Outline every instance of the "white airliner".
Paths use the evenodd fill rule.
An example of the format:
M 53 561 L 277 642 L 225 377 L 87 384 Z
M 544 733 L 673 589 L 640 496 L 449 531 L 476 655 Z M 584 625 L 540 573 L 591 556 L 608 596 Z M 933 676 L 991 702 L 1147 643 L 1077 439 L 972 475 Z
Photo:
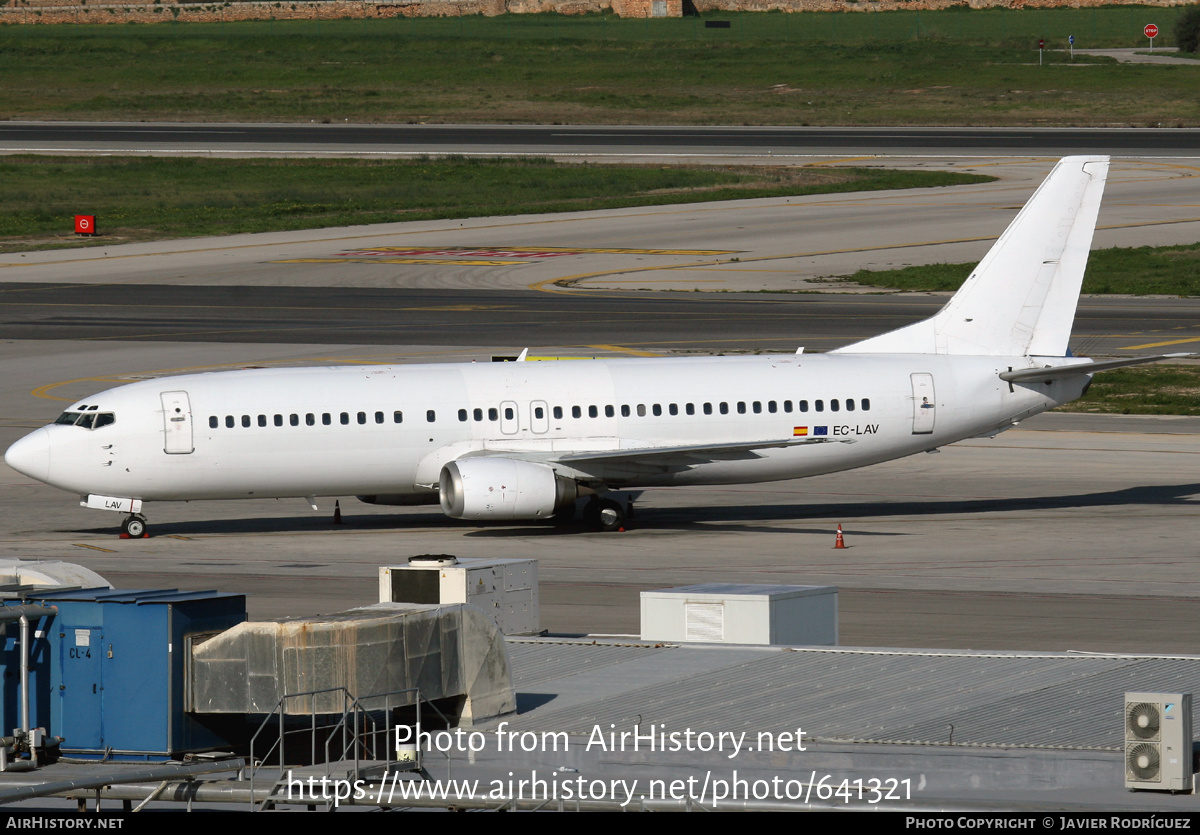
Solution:
M 826 474 L 928 451 L 965 438 L 993 435 L 1032 415 L 1082 396 L 1094 372 L 1187 353 L 1098 362 L 1069 356 L 1068 341 L 1108 168 L 1107 157 L 1071 157 L 1061 160 L 958 292 L 932 318 L 828 353 L 764 356 L 305 368 L 233 371 L 153 379 L 103 391 L 72 406 L 51 425 L 36 430 L 7 449 L 7 465 L 34 479 L 80 495 L 83 506 L 127 513 L 122 532 L 140 538 L 146 531 L 143 502 L 218 499 L 348 496 L 379 504 L 437 503 L 451 517 L 475 520 L 526 520 L 573 514 L 578 497 L 590 496 L 583 513 L 593 527 L 609 530 L 622 526 L 628 505 L 605 494 L 624 488 L 760 482 Z

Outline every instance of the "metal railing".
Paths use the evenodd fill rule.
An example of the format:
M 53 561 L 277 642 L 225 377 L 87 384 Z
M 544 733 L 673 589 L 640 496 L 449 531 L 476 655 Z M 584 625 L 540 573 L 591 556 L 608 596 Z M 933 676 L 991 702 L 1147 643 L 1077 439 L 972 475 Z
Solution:
M 343 686 L 283 695 L 251 737 L 249 775 L 252 807 L 261 810 L 272 807 L 280 800 L 275 793 L 293 777 L 287 763 L 289 740 L 307 737 L 309 766 L 324 765 L 324 777 L 331 778 L 335 764 L 347 769 L 336 777 L 356 784 L 373 773 L 386 774 L 398 770 L 410 770 L 425 775 L 419 742 L 415 748 L 415 760 L 400 761 L 396 743 L 398 727 L 414 727 L 395 720 L 397 710 L 412 706 L 415 710 L 415 728 L 421 728 L 422 705 L 428 706 L 448 728 L 451 722 L 433 703 L 423 698 L 416 687 L 356 697 Z M 307 727 L 288 727 L 288 717 L 299 715 L 285 710 L 290 701 L 309 699 Z M 341 695 L 342 713 L 317 714 L 317 696 Z M 256 804 L 256 782 L 261 782 L 265 773 L 272 774 L 272 785 L 264 798 Z M 277 730 L 269 747 L 259 755 L 255 752 L 266 742 L 259 740 L 271 725 L 276 720 Z M 289 798 L 289 802 L 312 804 L 331 801 L 329 797 L 295 799 Z M 451 766 L 449 752 L 442 752 L 449 773 Z M 278 771 L 268 762 L 277 758 Z M 417 742 L 415 731 L 410 737 Z

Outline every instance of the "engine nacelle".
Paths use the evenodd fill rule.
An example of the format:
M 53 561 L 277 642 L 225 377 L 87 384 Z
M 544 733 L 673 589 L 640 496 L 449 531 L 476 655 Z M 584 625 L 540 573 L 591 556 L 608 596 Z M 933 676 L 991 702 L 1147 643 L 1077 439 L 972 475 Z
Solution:
M 518 460 L 494 457 L 479 457 L 456 460 L 444 465 L 440 475 L 440 505 L 449 517 L 476 520 L 502 520 L 547 518 L 574 503 L 579 491 L 574 480 L 560 476 L 548 465 Z

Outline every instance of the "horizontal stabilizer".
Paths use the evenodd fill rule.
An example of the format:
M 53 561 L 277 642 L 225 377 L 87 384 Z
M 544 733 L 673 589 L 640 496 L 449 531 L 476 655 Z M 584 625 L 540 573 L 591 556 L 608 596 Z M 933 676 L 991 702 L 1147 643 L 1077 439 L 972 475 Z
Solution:
M 1189 353 L 1168 354 L 1117 359 L 1098 362 L 1088 362 L 1066 365 L 1014 370 L 999 373 L 999 377 L 1005 381 L 1022 383 L 1035 382 L 1046 382 L 1082 374 L 1092 374 L 1101 371 L 1150 363 L 1170 359 L 1198 358 L 1200 355 Z

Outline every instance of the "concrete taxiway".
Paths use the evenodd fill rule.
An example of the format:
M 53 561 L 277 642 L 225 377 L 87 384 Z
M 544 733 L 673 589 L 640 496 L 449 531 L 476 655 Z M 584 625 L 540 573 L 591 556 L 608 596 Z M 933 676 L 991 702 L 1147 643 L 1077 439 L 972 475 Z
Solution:
M 1018 649 L 1195 652 L 1195 641 L 1184 625 L 1200 603 L 1200 419 L 1047 415 L 991 440 L 975 440 L 861 471 L 775 484 L 646 491 L 638 500 L 636 520 L 625 533 L 602 534 L 541 524 L 483 525 L 450 521 L 436 508 L 379 508 L 343 500 L 344 525 L 332 526 L 332 499 L 313 513 L 301 499 L 148 505 L 153 538 L 118 540 L 118 515 L 80 509 L 75 498 L 2 468 L 0 478 L 5 513 L 0 523 L 0 556 L 61 559 L 87 565 L 121 587 L 170 587 L 248 592 L 252 616 L 313 614 L 368 603 L 376 597 L 376 567 L 422 553 L 451 553 L 464 557 L 535 557 L 541 561 L 543 626 L 559 633 L 637 633 L 639 591 L 702 582 L 834 584 L 840 587 L 844 644 Z M 368 350 L 361 346 L 326 346 L 46 341 L 0 345 L 4 403 L 0 443 L 6 445 L 62 408 L 39 394 L 70 398 L 165 368 L 209 368 L 273 362 L 487 359 L 485 349 Z M 832 551 L 837 524 L 844 525 L 849 549 Z M 78 380 L 44 390 L 67 366 Z
M 561 633 L 636 633 L 639 590 L 706 581 L 833 583 L 842 591 L 842 642 L 864 645 L 1195 652 L 1185 625 L 1200 599 L 1198 419 L 1048 416 L 1007 433 L 858 472 L 777 484 L 648 491 L 638 499 L 636 524 L 622 534 L 600 534 L 535 525 L 483 526 L 448 521 L 436 508 L 383 509 L 343 501 L 344 525 L 331 526 L 332 499 L 314 514 L 301 500 L 149 506 L 152 539 L 117 540 L 118 516 L 79 508 L 75 498 L 0 469 L 0 554 L 82 562 L 121 586 L 203 588 L 249 592 L 254 616 L 327 612 L 373 600 L 376 567 L 420 552 L 537 557 L 542 565 L 543 626 Z M 763 349 L 827 348 L 889 329 L 937 308 L 940 297 L 743 295 L 599 293 L 570 288 L 817 289 L 825 277 L 858 268 L 977 258 L 1023 203 L 1053 160 L 930 161 L 1004 175 L 997 183 L 946 189 L 382 226 L 0 256 L 4 320 L 0 325 L 0 444 L 6 445 L 85 394 L 146 376 L 253 365 L 479 360 L 529 347 L 551 356 Z M 1200 238 L 1195 161 L 1148 159 L 1115 162 L 1096 244 L 1182 243 Z M 1186 350 L 1200 339 L 1200 309 L 1191 300 L 1084 300 L 1076 336 L 1093 354 Z M 844 525 L 850 549 L 833 552 L 833 530 Z M 556 297 L 555 305 L 534 310 L 527 300 Z M 670 317 L 657 304 L 680 305 Z

